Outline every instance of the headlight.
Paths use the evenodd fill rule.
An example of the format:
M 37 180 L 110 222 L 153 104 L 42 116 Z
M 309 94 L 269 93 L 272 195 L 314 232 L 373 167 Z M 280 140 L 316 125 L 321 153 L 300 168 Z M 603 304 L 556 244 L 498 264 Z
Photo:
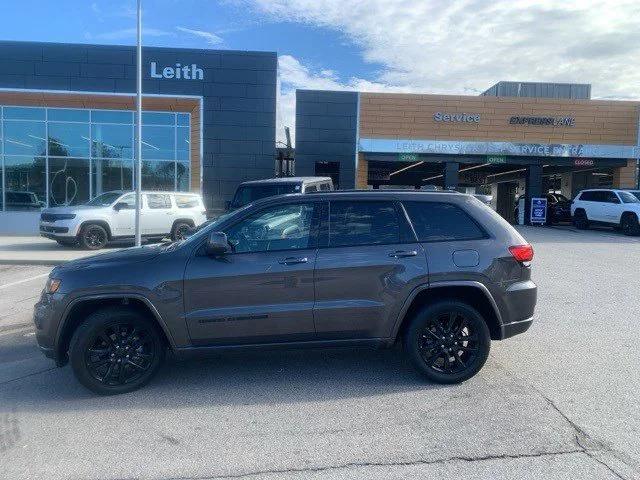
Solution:
M 47 281 L 45 288 L 46 293 L 51 294 L 52 294 L 56 293 L 59 289 L 61 285 L 61 280 L 59 279 L 53 278 L 49 278 Z

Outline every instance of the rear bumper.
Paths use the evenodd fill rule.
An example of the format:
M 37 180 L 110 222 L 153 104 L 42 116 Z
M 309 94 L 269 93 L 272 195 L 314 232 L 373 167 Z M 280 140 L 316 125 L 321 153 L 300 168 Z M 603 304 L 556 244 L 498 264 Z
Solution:
M 501 339 L 509 338 L 527 331 L 533 322 L 533 318 L 529 318 L 522 320 L 513 322 L 501 325 Z
M 502 323 L 501 328 L 501 339 L 508 338 L 526 331 L 532 325 L 537 296 L 537 286 L 530 280 L 517 282 L 508 287 L 502 296 L 500 304 L 501 308 Z

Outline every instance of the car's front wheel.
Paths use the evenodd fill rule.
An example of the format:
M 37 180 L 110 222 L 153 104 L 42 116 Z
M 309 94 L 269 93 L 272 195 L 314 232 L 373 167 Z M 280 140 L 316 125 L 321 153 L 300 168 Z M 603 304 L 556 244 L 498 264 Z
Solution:
M 163 339 L 155 323 L 137 312 L 123 307 L 113 307 L 97 311 L 87 317 L 74 333 L 69 346 L 69 360 L 76 377 L 82 385 L 96 393 L 106 395 L 125 393 L 138 389 L 150 380 L 157 371 L 164 358 L 165 346 Z
M 102 225 L 96 224 L 89 224 L 82 227 L 79 236 L 79 244 L 85 249 L 96 250 L 106 247 L 108 240 L 108 234 L 106 230 Z
M 446 384 L 459 383 L 472 377 L 480 370 L 486 361 L 490 350 L 490 334 L 487 324 L 478 311 L 463 302 L 448 300 L 426 306 L 414 316 L 404 334 L 404 346 L 414 366 L 431 381 Z

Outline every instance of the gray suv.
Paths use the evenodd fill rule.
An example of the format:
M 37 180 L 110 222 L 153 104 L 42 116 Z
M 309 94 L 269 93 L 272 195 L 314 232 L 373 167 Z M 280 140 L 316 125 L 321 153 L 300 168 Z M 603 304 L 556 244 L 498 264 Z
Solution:
M 187 239 L 167 245 L 132 248 L 71 262 L 53 269 L 34 312 L 37 340 L 43 352 L 61 366 L 69 361 L 79 381 L 93 391 L 104 395 L 131 391 L 148 382 L 160 366 L 168 349 L 179 357 L 227 349 L 290 346 L 310 347 L 355 345 L 390 346 L 399 341 L 418 370 L 435 383 L 458 383 L 478 373 L 488 357 L 491 340 L 499 340 L 524 332 L 531 324 L 538 290 L 530 278 L 533 249 L 505 220 L 472 196 L 455 193 L 401 191 L 338 192 L 284 195 L 254 202 L 205 227 Z

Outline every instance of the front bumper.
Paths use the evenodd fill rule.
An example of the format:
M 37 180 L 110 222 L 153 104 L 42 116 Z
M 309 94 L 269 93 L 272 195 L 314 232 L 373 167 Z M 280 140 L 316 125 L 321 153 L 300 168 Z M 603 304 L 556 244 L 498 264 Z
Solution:
M 51 358 L 59 362 L 56 346 L 56 340 L 59 323 L 63 313 L 64 309 L 62 298 L 64 294 L 48 294 L 43 292 L 38 303 L 34 306 L 33 321 L 36 328 L 35 334 L 36 340 L 40 349 L 46 357 Z
M 39 227 L 40 235 L 47 238 L 56 239 L 69 239 L 77 236 L 78 230 L 78 225 L 76 222 L 66 221 L 46 222 L 40 221 Z

